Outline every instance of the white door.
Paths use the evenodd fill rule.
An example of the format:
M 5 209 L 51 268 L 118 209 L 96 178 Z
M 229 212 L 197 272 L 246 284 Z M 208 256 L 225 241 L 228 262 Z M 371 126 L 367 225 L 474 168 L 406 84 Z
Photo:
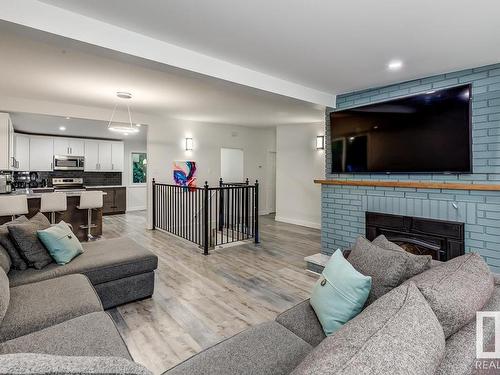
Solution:
M 270 213 L 274 213 L 276 210 L 276 152 L 268 152 L 268 162 L 267 185 L 267 208 Z
M 69 145 L 70 155 L 77 156 L 84 156 L 85 151 L 84 142 L 83 140 L 75 139 L 70 139 L 69 141 Z
M 244 159 L 243 150 L 239 149 L 221 148 L 221 177 L 224 182 L 240 183 L 244 182 Z
M 112 143 L 110 142 L 99 142 L 99 170 L 102 171 L 112 171 Z
M 124 144 L 121 142 L 115 142 L 117 143 L 112 143 L 112 170 L 114 171 L 118 171 L 122 172 L 123 170 L 124 156 Z
M 69 144 L 68 139 L 64 138 L 55 137 L 54 140 L 54 152 L 53 150 L 54 155 L 70 155 Z
M 15 137 L 15 149 L 16 169 L 20 171 L 30 171 L 30 137 L 26 135 L 16 134 Z
M 96 141 L 85 141 L 85 146 L 84 150 L 85 162 L 84 167 L 85 171 L 98 171 L 99 155 L 99 143 Z
M 29 165 L 31 171 L 53 171 L 53 151 L 54 149 L 53 138 L 45 137 L 41 137 L 31 136 L 30 139 L 30 146 Z

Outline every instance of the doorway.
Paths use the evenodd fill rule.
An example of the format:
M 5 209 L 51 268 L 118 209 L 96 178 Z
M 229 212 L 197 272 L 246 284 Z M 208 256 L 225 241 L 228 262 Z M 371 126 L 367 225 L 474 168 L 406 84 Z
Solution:
M 244 158 L 242 149 L 221 148 L 221 176 L 222 180 L 226 183 L 240 183 L 244 182 Z
M 268 198 L 267 209 L 269 213 L 276 213 L 276 152 L 271 150 L 268 154 L 268 165 L 267 188 L 267 196 Z

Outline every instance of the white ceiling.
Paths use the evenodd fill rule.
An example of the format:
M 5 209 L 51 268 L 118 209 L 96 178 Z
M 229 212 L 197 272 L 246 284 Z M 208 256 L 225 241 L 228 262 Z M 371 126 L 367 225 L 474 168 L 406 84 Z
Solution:
M 0 20 L 0 71 L 2 75 L 0 82 L 0 96 L 14 97 L 104 108 L 109 108 L 110 113 L 117 100 L 115 96 L 115 91 L 128 91 L 134 95 L 130 103 L 133 112 L 196 121 L 253 126 L 272 126 L 284 124 L 320 122 L 324 120 L 324 107 L 190 72 L 115 52 L 6 22 Z M 0 100 L 0 110 L 4 109 Z
M 136 32 L 312 88 L 332 93 L 341 93 L 449 71 L 500 62 L 500 2 L 496 0 L 423 0 L 415 1 L 385 0 L 381 1 L 365 0 L 324 1 L 318 0 L 212 0 L 208 1 L 190 0 L 171 0 L 167 1 L 149 0 L 41 0 L 46 3 Z M 404 68 L 397 73 L 387 71 L 386 64 L 395 57 L 404 60 Z
M 10 114 L 15 130 L 19 132 L 38 134 L 63 136 L 67 136 L 91 138 L 108 139 L 141 142 L 145 143 L 147 136 L 147 126 L 141 126 L 138 133 L 130 134 L 126 136 L 118 133 L 114 133 L 108 130 L 108 122 L 95 120 L 63 117 L 39 114 L 25 113 L 11 113 Z M 60 126 L 66 127 L 65 132 L 59 129 Z

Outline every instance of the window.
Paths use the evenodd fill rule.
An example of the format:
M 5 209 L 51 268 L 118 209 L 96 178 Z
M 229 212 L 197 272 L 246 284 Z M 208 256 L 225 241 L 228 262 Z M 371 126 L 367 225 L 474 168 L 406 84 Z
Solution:
M 131 152 L 132 170 L 132 184 L 143 184 L 147 182 L 147 154 L 140 152 Z

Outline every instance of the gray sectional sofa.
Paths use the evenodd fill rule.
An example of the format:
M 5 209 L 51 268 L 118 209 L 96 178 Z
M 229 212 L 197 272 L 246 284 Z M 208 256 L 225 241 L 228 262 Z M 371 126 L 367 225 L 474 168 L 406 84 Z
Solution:
M 144 367 L 134 363 L 112 319 L 105 309 L 121 304 L 151 296 L 154 288 L 154 271 L 157 266 L 157 257 L 126 237 L 83 244 L 85 252 L 65 266 L 49 265 L 41 270 L 29 269 L 21 271 L 11 270 L 8 275 L 0 268 L 0 313 L 4 314 L 0 324 L 0 373 L 115 373 L 150 374 Z
M 481 311 L 500 311 L 500 278 L 494 277 L 481 266 L 477 275 L 477 266 L 467 268 L 460 265 L 453 265 L 451 272 L 446 273 L 439 263 L 433 263 L 433 267 L 389 292 L 364 309 L 361 313 L 333 335 L 326 338 L 314 311 L 307 300 L 279 315 L 274 321 L 255 326 L 197 354 L 166 372 L 165 375 L 224 375 L 243 374 L 252 375 L 291 374 L 296 375 L 353 374 L 424 374 L 457 375 L 473 373 L 476 359 L 476 327 L 474 306 L 482 296 L 489 295 L 488 301 Z M 450 311 L 438 311 L 444 307 L 425 301 L 433 287 L 438 289 L 450 303 Z M 484 334 L 486 340 L 492 339 L 495 329 L 492 319 L 485 321 Z M 462 322 L 460 329 L 451 334 L 449 320 L 454 313 L 453 322 Z M 483 282 L 492 284 L 489 292 L 481 292 Z M 454 277 L 454 271 L 460 272 L 466 270 L 459 275 Z M 459 304 L 451 307 L 453 299 Z

